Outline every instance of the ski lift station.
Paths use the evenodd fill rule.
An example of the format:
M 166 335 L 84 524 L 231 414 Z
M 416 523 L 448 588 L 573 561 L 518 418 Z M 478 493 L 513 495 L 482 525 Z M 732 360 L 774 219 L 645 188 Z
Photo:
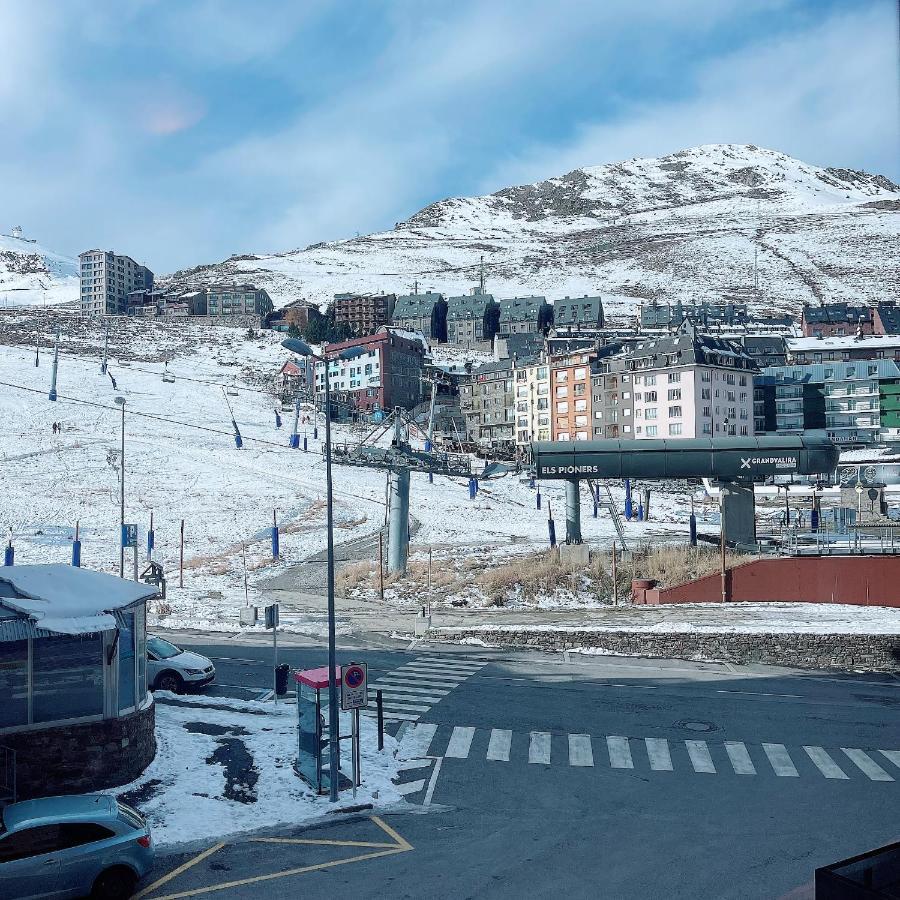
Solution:
M 158 594 L 157 587 L 67 565 L 7 565 L 0 568 L 0 743 L 1 794 L 17 794 L 17 799 L 98 790 L 129 783 L 142 772 L 155 756 L 154 706 L 147 684 L 146 653 L 146 603 Z
M 532 462 L 536 479 L 566 480 L 566 534 L 568 543 L 581 544 L 579 485 L 580 480 L 700 478 L 712 479 L 720 485 L 723 529 L 728 541 L 753 544 L 756 540 L 754 484 L 776 475 L 831 475 L 838 463 L 839 450 L 824 431 L 810 431 L 800 435 L 670 440 L 620 440 L 537 442 L 532 445 Z

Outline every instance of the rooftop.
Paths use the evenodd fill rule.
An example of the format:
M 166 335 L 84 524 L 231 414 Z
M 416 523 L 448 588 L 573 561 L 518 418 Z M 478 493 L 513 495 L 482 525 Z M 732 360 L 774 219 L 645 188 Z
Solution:
M 854 305 L 844 302 L 821 305 L 817 307 L 811 306 L 803 306 L 803 318 L 807 323 L 814 324 L 845 323 L 849 322 L 856 323 L 860 321 L 871 322 L 872 318 L 871 308 Z
M 112 612 L 157 595 L 159 591 L 155 586 L 121 579 L 111 575 L 82 568 L 59 564 L 17 565 L 0 568 L 0 605 L 26 616 L 40 628 L 63 634 L 83 634 L 116 628 L 116 620 Z
M 900 335 L 891 334 L 883 336 L 859 336 L 790 337 L 785 340 L 788 350 L 792 352 L 815 351 L 826 349 L 842 350 L 865 349 L 882 349 L 887 350 L 900 349 Z

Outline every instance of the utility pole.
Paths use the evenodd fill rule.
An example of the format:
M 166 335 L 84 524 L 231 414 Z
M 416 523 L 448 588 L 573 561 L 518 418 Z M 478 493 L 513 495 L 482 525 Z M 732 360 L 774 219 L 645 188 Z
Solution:
M 101 374 L 107 374 L 108 343 L 109 327 L 108 320 L 105 324 L 104 347 L 100 370 Z
M 124 538 L 125 512 L 125 410 L 126 398 L 117 395 L 114 402 L 121 406 L 121 437 L 120 460 L 120 551 L 119 572 L 120 578 L 124 578 L 124 557 L 125 553 Z
M 480 266 L 479 289 L 480 287 L 479 293 L 484 294 L 485 281 L 484 262 L 484 258 L 483 253 L 480 257 Z
M 51 385 L 48 397 L 50 401 L 57 401 L 57 381 L 58 367 L 59 345 L 60 332 L 57 329 L 54 350 L 54 354 L 51 373 Z

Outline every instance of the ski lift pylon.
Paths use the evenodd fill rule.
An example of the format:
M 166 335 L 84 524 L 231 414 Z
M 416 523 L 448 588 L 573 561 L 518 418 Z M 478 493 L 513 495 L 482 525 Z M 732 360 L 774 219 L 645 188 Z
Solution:
M 165 383 L 175 383 L 175 376 L 168 371 L 168 365 L 165 361 L 164 368 L 164 372 L 161 380 Z

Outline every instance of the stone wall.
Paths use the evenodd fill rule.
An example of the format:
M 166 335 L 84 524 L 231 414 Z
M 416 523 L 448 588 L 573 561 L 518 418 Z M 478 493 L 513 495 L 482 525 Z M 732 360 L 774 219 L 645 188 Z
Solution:
M 95 722 L 32 730 L 0 735 L 0 744 L 16 750 L 16 775 L 18 800 L 35 797 L 96 791 L 124 785 L 136 779 L 154 758 L 156 750 L 155 731 L 155 704 L 151 701 L 145 708 L 126 717 Z
M 655 633 L 628 631 L 434 629 L 428 633 L 431 639 L 453 641 L 476 639 L 491 645 L 554 651 L 588 648 L 600 648 L 622 656 L 669 658 L 730 662 L 738 664 L 759 663 L 802 668 L 900 672 L 900 635 L 824 634 L 796 633 Z

